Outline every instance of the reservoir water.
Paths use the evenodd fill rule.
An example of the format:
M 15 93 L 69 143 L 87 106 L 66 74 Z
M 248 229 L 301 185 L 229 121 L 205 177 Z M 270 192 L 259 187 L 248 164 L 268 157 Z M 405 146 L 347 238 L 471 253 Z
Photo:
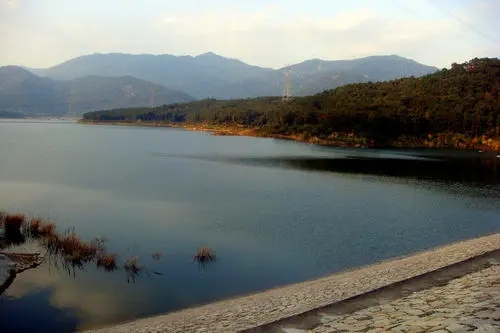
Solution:
M 120 267 L 127 257 L 136 256 L 145 270 L 133 280 L 121 269 L 108 273 L 89 265 L 82 270 L 67 271 L 48 261 L 37 269 L 22 273 L 0 298 L 0 331 L 5 332 L 63 332 L 105 325 L 171 311 L 313 278 L 465 239 L 500 231 L 500 157 L 485 153 L 423 150 L 365 150 L 325 147 L 272 139 L 220 136 L 177 129 L 83 125 L 68 121 L 0 120 L 0 211 L 21 212 L 54 220 L 59 230 L 72 228 L 83 238 L 106 237 L 108 251 L 118 253 Z M 195 263 L 192 257 L 201 246 L 211 247 L 217 254 L 217 261 L 206 265 Z M 156 251 L 162 254 L 159 261 L 151 257 Z

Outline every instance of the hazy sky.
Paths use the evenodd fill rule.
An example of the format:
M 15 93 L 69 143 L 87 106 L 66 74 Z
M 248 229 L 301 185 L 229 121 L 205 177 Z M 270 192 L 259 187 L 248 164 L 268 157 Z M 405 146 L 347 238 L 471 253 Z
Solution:
M 181 0 L 0 0 L 0 65 L 14 64 L 38 68 L 51 66 L 80 55 L 111 52 L 195 55 L 209 51 L 257 65 L 275 68 L 313 58 L 332 59 L 346 59 L 378 54 L 395 54 L 411 58 L 423 63 L 440 67 L 448 66 L 453 62 L 461 62 L 474 57 L 500 57 L 500 0 L 287 0 Z

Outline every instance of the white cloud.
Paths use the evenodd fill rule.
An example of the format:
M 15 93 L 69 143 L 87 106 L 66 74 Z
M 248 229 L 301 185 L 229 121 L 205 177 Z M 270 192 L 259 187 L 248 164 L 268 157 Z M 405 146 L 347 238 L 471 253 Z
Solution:
M 116 16 L 100 20 L 84 19 L 70 15 L 61 15 L 55 20 L 36 21 L 30 25 L 20 18 L 0 21 L 0 31 L 5 37 L 5 51 L 0 56 L 0 63 L 21 63 L 33 66 L 48 66 L 82 54 L 98 52 L 156 53 L 168 53 L 177 55 L 196 54 L 210 51 L 258 65 L 277 67 L 315 57 L 327 59 L 339 59 L 381 54 L 399 54 L 429 64 L 443 66 L 467 57 L 476 50 L 487 52 L 492 48 L 493 43 L 459 21 L 466 22 L 479 31 L 495 31 L 499 26 L 494 14 L 500 10 L 500 2 L 489 0 L 446 8 L 441 3 L 437 5 L 430 1 L 413 1 L 403 0 L 374 3 L 360 0 L 338 8 L 328 5 L 323 9 L 291 10 L 283 0 L 251 8 L 241 3 L 207 5 L 191 10 L 170 8 L 164 11 L 159 10 L 144 16 L 133 13 L 127 18 Z M 472 55 L 483 56 L 495 56 L 499 52 Z
M 339 12 L 321 17 L 300 14 L 290 15 L 280 15 L 279 11 L 266 11 L 251 13 L 232 9 L 204 12 L 182 16 L 176 16 L 175 25 L 169 16 L 165 24 L 165 17 L 155 27 L 159 36 L 170 41 L 174 45 L 179 47 L 189 40 L 189 45 L 184 45 L 185 53 L 195 54 L 210 50 L 230 57 L 241 58 L 246 62 L 281 67 L 287 62 L 296 62 L 315 57 L 330 59 L 350 58 L 375 54 L 399 54 L 408 50 L 411 45 L 421 48 L 431 40 L 441 40 L 445 38 L 455 38 L 460 30 L 460 26 L 452 18 L 422 19 L 417 18 L 405 19 L 389 16 L 373 8 L 368 7 L 355 10 Z M 411 58 L 411 54 L 402 54 Z
M 50 290 L 49 303 L 54 307 L 74 311 L 80 320 L 79 328 L 83 329 L 98 325 L 109 324 L 120 318 L 129 318 L 139 315 L 141 309 L 134 305 L 134 302 L 130 302 L 130 293 L 137 299 L 144 298 L 143 286 L 135 285 L 133 291 L 125 294 L 120 289 L 124 285 L 118 285 L 113 280 L 102 275 L 90 276 L 83 272 L 77 272 L 77 279 L 69 278 L 63 270 L 59 271 L 55 268 L 48 265 L 43 265 L 33 271 L 28 271 L 20 274 L 6 292 L 7 297 L 20 298 L 40 290 Z

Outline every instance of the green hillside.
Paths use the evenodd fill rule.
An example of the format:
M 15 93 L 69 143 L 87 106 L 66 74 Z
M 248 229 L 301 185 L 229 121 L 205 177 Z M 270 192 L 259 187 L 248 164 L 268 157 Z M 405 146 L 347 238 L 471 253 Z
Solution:
M 156 108 L 119 109 L 87 113 L 83 118 L 88 121 L 131 121 L 177 123 L 202 122 L 208 125 L 245 127 L 255 129 L 261 135 L 278 135 L 299 136 L 306 140 L 342 140 L 379 145 L 418 145 L 425 141 L 427 146 L 454 146 L 471 142 L 482 144 L 489 139 L 499 136 L 500 122 L 500 59 L 475 59 L 463 64 L 453 64 L 451 68 L 418 78 L 405 78 L 384 82 L 351 84 L 312 96 L 296 98 L 284 104 L 278 97 L 218 101 L 214 100 L 203 100 L 190 103 L 166 105 Z

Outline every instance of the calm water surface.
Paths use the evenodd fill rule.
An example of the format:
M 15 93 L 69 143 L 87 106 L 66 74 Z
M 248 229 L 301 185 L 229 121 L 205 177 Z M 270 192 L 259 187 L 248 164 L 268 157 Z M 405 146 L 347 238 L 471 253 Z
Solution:
M 17 211 L 44 216 L 56 221 L 60 230 L 74 227 L 83 238 L 106 236 L 109 251 L 119 253 L 121 262 L 130 255 L 137 255 L 145 270 L 132 284 L 122 269 L 109 274 L 89 266 L 83 271 L 67 272 L 47 263 L 38 269 L 22 273 L 0 299 L 0 326 L 4 332 L 62 332 L 98 326 L 170 311 L 312 278 L 459 240 L 500 231 L 500 159 L 493 155 L 439 151 L 367 150 L 328 148 L 278 140 L 241 137 L 220 137 L 175 129 L 80 125 L 66 121 L 2 120 L 0 124 L 0 210 Z M 216 250 L 219 260 L 203 268 L 192 261 L 193 254 L 203 244 Z M 160 261 L 153 261 L 151 254 L 157 251 L 164 253 Z

